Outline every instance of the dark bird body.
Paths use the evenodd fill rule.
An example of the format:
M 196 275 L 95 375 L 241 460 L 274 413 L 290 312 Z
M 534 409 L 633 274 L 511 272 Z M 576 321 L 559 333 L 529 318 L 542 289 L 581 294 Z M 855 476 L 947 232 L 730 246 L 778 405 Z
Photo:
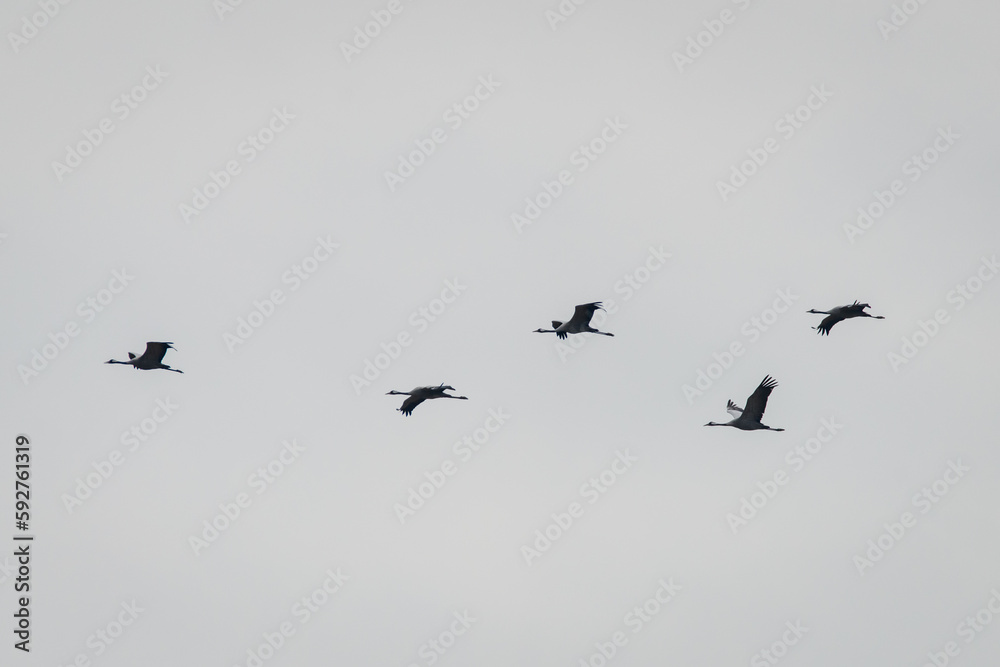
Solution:
M 614 334 L 600 331 L 591 327 L 590 322 L 593 315 L 598 309 L 604 309 L 600 302 L 577 305 L 572 317 L 568 322 L 552 321 L 553 329 L 547 330 L 539 328 L 534 331 L 541 333 L 556 333 L 558 338 L 562 339 L 566 339 L 569 334 L 588 332 L 609 336 L 614 336 Z
M 146 370 L 159 369 L 169 370 L 175 372 L 182 373 L 184 372 L 161 363 L 163 358 L 168 349 L 174 349 L 171 342 L 147 342 L 145 351 L 141 356 L 137 357 L 129 351 L 129 361 L 119 361 L 112 359 L 106 362 L 108 364 L 120 364 L 131 365 L 136 369 Z
M 440 398 L 448 398 L 464 400 L 468 400 L 467 397 L 449 395 L 443 392 L 450 390 L 454 392 L 454 388 L 450 386 L 446 386 L 442 384 L 438 386 L 417 387 L 408 392 L 402 392 L 394 390 L 387 392 L 387 395 L 405 395 L 409 396 L 397 410 L 402 412 L 403 416 L 409 416 L 416 407 L 425 400 Z
M 876 319 L 884 319 L 884 316 L 873 316 L 863 311 L 871 306 L 867 303 L 863 304 L 856 301 L 853 304 L 845 306 L 836 307 L 828 311 L 821 311 L 813 309 L 806 312 L 816 314 L 826 314 L 828 316 L 822 320 L 818 327 L 814 327 L 820 335 L 829 335 L 830 330 L 834 325 L 843 320 L 858 317 L 866 317 Z
M 764 425 L 760 421 L 764 413 L 769 395 L 778 382 L 767 375 L 747 400 L 744 410 L 740 408 L 730 399 L 727 404 L 727 411 L 735 418 L 729 422 L 725 423 L 710 422 L 705 426 L 731 426 L 743 430 L 764 430 L 783 431 L 783 428 L 774 428 Z

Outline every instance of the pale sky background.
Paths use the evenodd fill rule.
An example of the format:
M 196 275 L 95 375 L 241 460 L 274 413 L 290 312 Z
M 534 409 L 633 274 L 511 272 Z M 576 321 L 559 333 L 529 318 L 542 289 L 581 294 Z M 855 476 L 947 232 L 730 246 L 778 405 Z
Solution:
M 790 667 L 920 665 L 955 641 L 954 666 L 992 666 L 1000 655 L 1000 618 L 971 635 L 966 625 L 1000 588 L 1000 463 L 995 436 L 1000 280 L 976 283 L 977 271 L 998 252 L 998 5 L 974 0 L 926 3 L 897 31 L 883 34 L 891 2 L 587 2 L 552 29 L 556 0 L 483 3 L 402 0 L 390 24 L 348 63 L 341 46 L 388 4 L 245 1 L 221 19 L 210 0 L 154 6 L 97 0 L 66 4 L 26 42 L 12 43 L 41 5 L 17 0 L 0 11 L 4 35 L 0 239 L 6 341 L 0 352 L 3 423 L 1 554 L 13 552 L 13 447 L 19 432 L 32 439 L 32 651 L 13 650 L 14 560 L 0 558 L 3 664 L 46 665 L 241 665 L 286 621 L 295 629 L 265 665 L 431 665 L 426 648 L 464 611 L 477 620 L 434 665 L 601 665 L 597 647 L 621 630 L 627 638 L 609 665 L 752 665 L 797 622 L 809 630 L 780 661 Z M 575 336 L 572 355 L 533 331 L 594 300 L 618 307 L 598 326 L 616 337 Z M 767 373 L 779 380 L 763 420 L 782 433 L 702 427 L 748 396 Z M 426 402 L 406 419 L 386 392 L 443 382 L 471 400 Z M 827 339 L 811 330 L 823 317 L 804 313 L 859 299 L 887 319 L 843 321 Z M 574 181 L 533 224 L 518 232 L 510 220 L 565 168 Z M 393 508 L 449 459 L 458 471 L 404 524 Z M 716 184 L 771 137 L 780 149 L 725 202 Z M 394 193 L 384 176 L 437 127 L 448 137 Z M 779 470 L 790 479 L 735 535 L 726 517 Z M 286 298 L 246 342 L 231 351 L 223 338 L 276 288 Z M 583 515 L 529 566 L 521 549 L 575 501 Z M 253 502 L 197 556 L 188 540 L 242 492 Z M 844 228 L 898 178 L 906 190 L 874 225 L 850 242 Z M 178 212 L 231 159 L 241 173 L 190 223 Z M 185 374 L 102 365 L 143 351 L 146 340 L 174 342 L 164 361 Z M 61 182 L 52 167 L 107 117 L 115 129 Z M 861 572 L 855 559 L 906 511 L 917 520 L 880 560 Z M 736 341 L 746 350 L 702 395 L 689 401 L 682 390 Z M 626 449 L 637 460 L 595 504 L 579 490 Z M 893 369 L 889 358 L 941 308 L 949 319 L 906 365 Z M 258 496 L 249 478 L 293 439 L 305 450 Z M 799 471 L 785 457 L 832 417 L 843 429 Z M 315 249 L 319 236 L 340 247 L 295 291 L 281 277 Z M 725 10 L 735 19 L 681 72 L 673 57 Z M 413 341 L 360 393 L 350 380 L 403 332 Z M 134 452 L 119 439 L 168 399 L 180 407 Z M 64 498 L 117 449 L 125 460 L 72 512 Z M 293 607 L 338 569 L 349 578 L 305 624 Z M 625 615 L 656 594 L 661 578 L 681 589 L 637 634 Z M 269 123 L 276 108 L 295 117 L 251 163 L 238 147 Z M 600 134 L 608 118 L 627 127 L 582 173 L 571 155 Z M 511 416 L 468 461 L 452 450 L 499 409 Z M 969 469 L 925 515 L 912 497 L 943 477 L 951 461 Z M 456 130 L 443 114 L 475 91 L 481 76 L 500 85 Z M 949 128 L 959 138 L 914 182 L 904 166 Z M 790 138 L 774 125 L 809 99 L 813 86 L 831 95 Z M 18 371 L 71 323 L 80 329 L 36 377 Z M 134 279 L 94 318 L 79 308 L 123 269 Z M 125 119 L 113 104 L 158 67 L 166 76 Z M 779 290 L 794 296 L 791 307 L 753 341 L 747 323 L 766 315 Z M 132 600 L 144 611 L 110 646 L 95 640 Z M 652 246 L 672 256 L 631 294 L 619 283 L 645 265 Z M 466 287 L 433 323 L 416 325 L 448 280 Z M 972 300 L 952 292 L 972 278 Z

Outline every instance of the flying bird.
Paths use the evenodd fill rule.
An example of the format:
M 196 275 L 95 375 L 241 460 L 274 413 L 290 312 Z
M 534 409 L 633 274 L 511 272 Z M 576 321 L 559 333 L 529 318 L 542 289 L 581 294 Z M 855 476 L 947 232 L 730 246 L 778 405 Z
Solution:
M 443 393 L 449 390 L 454 391 L 454 387 L 446 386 L 443 383 L 436 387 L 432 386 L 418 387 L 408 392 L 402 392 L 394 390 L 387 392 L 387 395 L 407 395 L 409 396 L 397 410 L 401 412 L 405 416 L 409 416 L 416 407 L 425 400 L 441 398 L 448 398 L 464 400 L 469 400 L 464 396 L 456 396 Z
M 147 342 L 145 352 L 137 358 L 133 353 L 129 352 L 129 361 L 119 361 L 112 359 L 106 362 L 108 364 L 120 364 L 131 365 L 136 369 L 148 370 L 155 369 L 163 369 L 183 373 L 183 371 L 176 369 L 162 363 L 163 358 L 168 349 L 176 349 L 171 342 Z
M 727 411 L 735 418 L 725 423 L 710 422 L 705 426 L 731 426 L 743 430 L 764 430 L 783 431 L 783 428 L 774 428 L 764 425 L 760 421 L 764 413 L 769 395 L 777 384 L 768 374 L 748 399 L 744 409 L 739 408 L 731 399 L 727 404 Z
M 553 329 L 546 330 L 540 328 L 533 331 L 540 333 L 556 333 L 557 337 L 561 339 L 566 339 L 568 334 L 587 332 L 595 333 L 608 336 L 614 336 L 614 334 L 600 331 L 591 327 L 590 322 L 593 315 L 598 309 L 604 310 L 600 302 L 577 305 L 572 317 L 568 322 L 552 321 Z
M 830 330 L 834 325 L 843 320 L 858 317 L 867 317 L 875 319 L 884 319 L 884 316 L 873 316 L 863 311 L 871 306 L 867 303 L 863 304 L 856 301 L 852 304 L 847 306 L 842 306 L 836 307 L 828 311 L 823 311 L 812 309 L 806 312 L 816 314 L 826 314 L 828 316 L 822 320 L 818 327 L 812 327 L 816 329 L 820 335 L 829 335 Z

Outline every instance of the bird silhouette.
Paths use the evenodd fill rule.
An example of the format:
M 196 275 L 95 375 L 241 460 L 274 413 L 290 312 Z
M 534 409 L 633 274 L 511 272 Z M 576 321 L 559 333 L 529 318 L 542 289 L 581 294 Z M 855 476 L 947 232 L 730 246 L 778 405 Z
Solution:
M 774 428 L 764 425 L 760 421 L 764 413 L 769 395 L 778 383 L 772 378 L 767 375 L 747 400 L 744 410 L 740 408 L 730 399 L 727 404 L 727 411 L 735 418 L 725 423 L 710 422 L 704 426 L 731 426 L 743 430 L 764 430 L 783 431 L 783 428 Z
M 176 349 L 171 342 L 147 342 L 145 352 L 137 358 L 133 353 L 129 352 L 129 361 L 119 361 L 112 359 L 104 363 L 107 364 L 121 364 L 130 365 L 137 369 L 145 370 L 160 369 L 170 370 L 174 372 L 183 373 L 183 371 L 176 369 L 162 363 L 162 360 L 168 349 Z
M 425 400 L 441 398 L 447 398 L 465 400 L 469 400 L 464 396 L 457 396 L 449 395 L 443 392 L 450 390 L 454 392 L 454 388 L 450 386 L 445 386 L 443 383 L 438 386 L 432 386 L 418 387 L 408 392 L 402 392 L 394 390 L 389 391 L 386 395 L 405 395 L 409 396 L 397 410 L 401 412 L 405 416 L 409 416 L 416 407 Z
M 568 334 L 587 332 L 595 333 L 608 336 L 614 336 L 614 334 L 600 331 L 591 327 L 590 322 L 593 315 L 598 309 L 604 309 L 600 301 L 592 303 L 577 305 L 572 317 L 568 322 L 552 321 L 553 329 L 546 330 L 540 328 L 533 331 L 540 333 L 555 333 L 559 339 L 566 339 Z
M 816 314 L 826 314 L 828 316 L 822 320 L 818 326 L 813 328 L 817 330 L 820 335 L 829 335 L 830 330 L 834 325 L 843 320 L 858 317 L 866 317 L 876 319 L 886 319 L 882 316 L 873 316 L 863 311 L 871 306 L 867 303 L 863 304 L 856 301 L 852 305 L 840 306 L 827 311 L 811 309 L 806 312 Z

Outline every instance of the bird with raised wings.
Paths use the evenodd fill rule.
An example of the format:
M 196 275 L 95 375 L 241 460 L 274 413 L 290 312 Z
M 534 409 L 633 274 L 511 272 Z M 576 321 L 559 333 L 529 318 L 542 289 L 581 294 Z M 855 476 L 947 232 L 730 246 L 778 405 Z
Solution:
M 830 330 L 834 325 L 843 320 L 858 317 L 866 317 L 876 319 L 886 319 L 882 316 L 873 316 L 863 311 L 871 307 L 869 304 L 856 301 L 852 305 L 836 307 L 827 311 L 823 311 L 812 309 L 806 312 L 816 314 L 825 314 L 828 316 L 822 320 L 818 326 L 813 328 L 817 330 L 820 335 L 829 335 Z
M 457 396 L 446 394 L 445 391 L 454 391 L 454 387 L 442 385 L 437 386 L 432 386 L 418 387 L 408 392 L 402 392 L 394 390 L 389 391 L 386 395 L 407 395 L 408 397 L 398 409 L 405 416 L 409 416 L 416 407 L 425 400 L 441 398 L 448 398 L 464 400 L 469 400 L 464 396 Z
M 590 326 L 590 322 L 595 312 L 599 309 L 603 310 L 602 302 L 593 302 L 593 303 L 577 305 L 571 319 L 566 322 L 552 321 L 553 329 L 546 330 L 540 328 L 533 331 L 540 333 L 556 333 L 557 337 L 561 339 L 566 339 L 569 334 L 588 332 L 614 337 L 614 334 L 600 331 Z
M 174 372 L 183 373 L 183 371 L 176 369 L 162 363 L 162 360 L 168 349 L 176 349 L 171 342 L 147 342 L 145 352 L 138 357 L 129 351 L 129 361 L 119 361 L 112 359 L 104 363 L 107 364 L 119 364 L 130 365 L 137 369 L 145 370 L 160 369 L 170 370 Z
M 762 424 L 761 419 L 764 413 L 769 395 L 777 385 L 776 381 L 768 375 L 764 379 L 747 400 L 743 410 L 730 399 L 727 404 L 727 411 L 734 417 L 731 421 L 724 423 L 710 422 L 704 426 L 731 426 L 743 430 L 764 430 L 783 431 L 783 428 L 773 428 Z

